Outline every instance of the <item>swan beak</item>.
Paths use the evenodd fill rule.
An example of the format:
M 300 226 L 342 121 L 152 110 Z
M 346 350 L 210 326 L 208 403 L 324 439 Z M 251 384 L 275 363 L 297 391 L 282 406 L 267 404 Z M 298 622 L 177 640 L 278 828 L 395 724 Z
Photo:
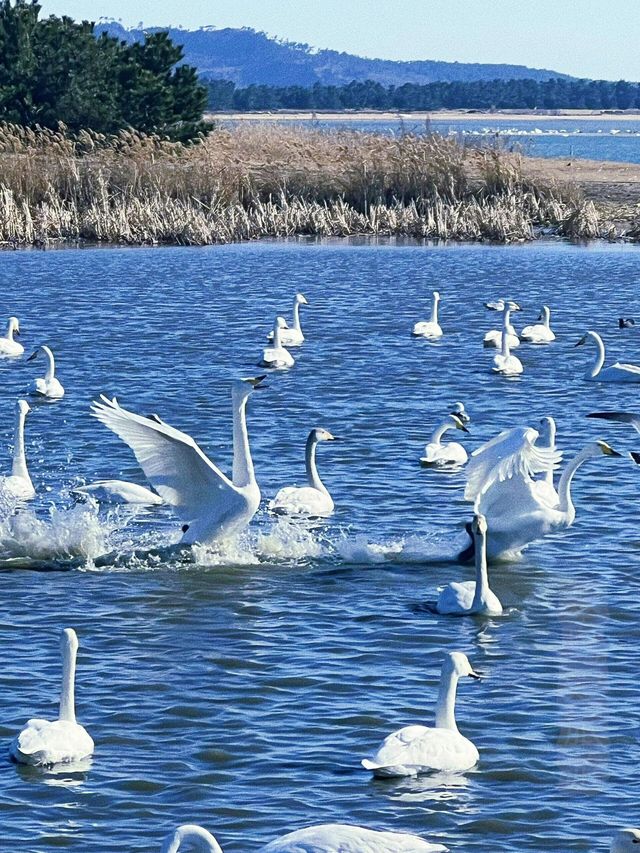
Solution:
M 586 340 L 586 337 L 584 336 L 573 346 L 576 347 L 577 347 L 584 344 Z
M 253 390 L 262 390 L 269 386 L 267 386 L 262 384 L 267 377 L 266 374 L 255 377 L 245 379 L 253 388 Z
M 38 352 L 36 349 L 27 359 L 28 363 L 29 362 L 33 360 L 37 357 Z
M 15 328 L 14 331 L 14 335 L 21 336 L 21 333 L 19 328 Z
M 462 431 L 466 433 L 470 434 L 470 430 L 463 424 L 465 423 L 461 423 L 461 424 L 458 428 Z
M 544 315 L 540 314 L 537 319 L 538 323 L 539 322 L 543 320 L 543 316 Z
M 631 451 L 629 454 L 632 459 L 636 464 L 640 465 L 640 454 L 639 452 Z
M 471 670 L 468 674 L 468 676 L 476 680 L 481 680 L 483 676 L 483 675 L 477 672 L 478 671 Z
M 609 456 L 616 457 L 620 457 L 623 455 L 616 451 L 605 442 L 602 442 L 601 447 L 603 454 Z
M 341 441 L 343 440 L 342 437 L 338 436 L 334 436 L 332 435 L 330 440 L 333 441 Z

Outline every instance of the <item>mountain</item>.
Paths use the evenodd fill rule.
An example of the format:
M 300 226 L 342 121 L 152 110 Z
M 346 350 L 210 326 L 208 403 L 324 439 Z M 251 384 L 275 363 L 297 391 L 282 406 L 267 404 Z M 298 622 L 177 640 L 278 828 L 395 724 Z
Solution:
M 184 46 L 185 62 L 196 67 L 204 78 L 232 80 L 238 86 L 261 84 L 275 86 L 341 85 L 354 81 L 372 80 L 385 86 L 412 83 L 422 84 L 439 81 L 465 81 L 521 79 L 547 80 L 553 78 L 574 79 L 569 76 L 545 69 L 534 69 L 519 65 L 442 62 L 429 60 L 397 61 L 365 58 L 331 50 L 314 50 L 308 45 L 278 40 L 249 28 L 235 29 L 204 28 L 193 31 L 174 27 L 160 28 L 126 29 L 116 22 L 101 22 L 96 27 L 97 34 L 103 32 L 127 42 L 143 40 L 145 32 L 167 29 L 173 42 Z

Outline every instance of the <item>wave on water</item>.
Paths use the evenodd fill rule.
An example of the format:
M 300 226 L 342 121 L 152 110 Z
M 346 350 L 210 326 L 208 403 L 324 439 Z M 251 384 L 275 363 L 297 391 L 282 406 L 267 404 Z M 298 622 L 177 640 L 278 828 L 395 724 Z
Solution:
M 421 536 L 415 535 L 383 541 L 370 541 L 366 535 L 362 534 L 352 537 L 345 537 L 336 543 L 337 554 L 346 563 L 378 564 L 389 562 L 413 564 L 449 562 L 456 561 L 460 552 L 469 545 L 468 535 L 464 533 L 454 538 L 449 534 L 443 535 Z

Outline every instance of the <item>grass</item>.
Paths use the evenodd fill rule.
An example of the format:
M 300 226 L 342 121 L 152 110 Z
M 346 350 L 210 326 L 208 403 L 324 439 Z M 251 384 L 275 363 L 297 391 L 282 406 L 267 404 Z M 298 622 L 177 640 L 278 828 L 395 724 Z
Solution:
M 510 242 L 532 239 L 542 227 L 573 238 L 598 236 L 602 231 L 595 208 L 570 187 L 526 177 L 526 159 L 501 150 L 464 147 L 452 139 L 434 135 L 396 137 L 350 131 L 328 132 L 271 125 L 254 125 L 214 131 L 197 144 L 185 145 L 127 131 L 110 138 L 84 131 L 74 138 L 62 131 L 33 130 L 0 124 L 0 243 L 8 245 L 46 244 L 52 241 L 97 241 L 110 243 L 195 245 L 282 236 L 404 235 L 419 238 Z

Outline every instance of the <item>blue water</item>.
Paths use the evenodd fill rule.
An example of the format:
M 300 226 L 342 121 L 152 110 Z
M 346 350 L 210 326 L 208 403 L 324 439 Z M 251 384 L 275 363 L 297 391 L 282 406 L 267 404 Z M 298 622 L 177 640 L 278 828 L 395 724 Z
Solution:
M 635 408 L 635 390 L 587 383 L 581 378 L 592 353 L 572 346 L 588 327 L 602 332 L 610 358 L 640 362 L 640 333 L 617 330 L 617 317 L 637 311 L 638 248 L 554 243 L 506 247 L 291 241 L 193 249 L 66 250 L 5 253 L 0 256 L 0 316 L 18 315 L 27 349 L 43 341 L 53 347 L 67 395 L 62 402 L 36 405 L 27 422 L 27 458 L 39 498 L 20 518 L 0 522 L 0 743 L 0 846 L 30 852 L 158 851 L 163 837 L 177 822 L 200 822 L 214 832 L 226 851 L 250 851 L 287 830 L 318 822 L 341 821 L 416 833 L 446 843 L 452 851 L 606 851 L 612 828 L 636 822 L 640 791 L 636 755 L 640 723 L 637 605 L 640 552 L 637 521 L 640 474 L 628 458 L 591 460 L 576 476 L 573 493 L 578 512 L 575 526 L 531 547 L 520 562 L 494 566 L 490 580 L 507 609 L 501 618 L 455 619 L 430 615 L 422 607 L 441 583 L 471 575 L 451 559 L 431 560 L 454 552 L 470 507 L 462 501 L 463 477 L 420 469 L 417 461 L 434 426 L 454 401 L 463 400 L 472 418 L 469 450 L 507 427 L 554 415 L 566 457 L 599 435 L 621 451 L 639 447 L 640 439 L 627 427 L 584 419 L 590 409 Z M 260 512 L 243 541 L 224 554 L 197 549 L 190 558 L 169 556 L 165 548 L 180 536 L 179 525 L 166 508 L 130 516 L 72 506 L 66 490 L 81 480 L 115 476 L 143 481 L 130 449 L 89 415 L 89 403 L 99 392 L 116 393 L 124 406 L 161 417 L 191 434 L 225 470 L 231 459 L 229 380 L 253 373 L 275 312 L 289 314 L 291 297 L 299 289 L 311 303 L 302 315 L 306 341 L 291 372 L 271 377 L 270 388 L 250 399 L 248 421 L 257 476 L 265 499 L 303 477 L 303 445 L 308 429 L 319 424 L 344 437 L 342 444 L 319 446 L 319 469 L 336 502 L 336 514 L 322 526 L 287 526 Z M 358 764 L 394 727 L 411 722 L 431 723 L 442 650 L 461 649 L 487 678 L 460 686 L 457 711 L 459 728 L 478 745 L 479 767 L 459 777 L 373 782 Z M 58 630 L 67 625 L 78 631 L 77 713 L 97 743 L 90 769 L 58 774 L 25 771 L 8 762 L 7 744 L 29 716 L 55 716 L 59 677 Z M 541 303 L 550 304 L 558 342 L 549 347 L 519 347 L 526 373 L 515 381 L 494 376 L 481 336 L 498 321 L 481 304 L 504 294 L 526 306 L 515 326 L 535 321 Z M 39 366 L 22 360 L 0 363 L 1 448 L 9 448 L 14 401 Z M 432 289 L 440 290 L 443 339 L 435 344 L 409 337 L 413 322 L 426 317 Z M 40 572 L 17 569 L 16 565 L 68 569 Z

